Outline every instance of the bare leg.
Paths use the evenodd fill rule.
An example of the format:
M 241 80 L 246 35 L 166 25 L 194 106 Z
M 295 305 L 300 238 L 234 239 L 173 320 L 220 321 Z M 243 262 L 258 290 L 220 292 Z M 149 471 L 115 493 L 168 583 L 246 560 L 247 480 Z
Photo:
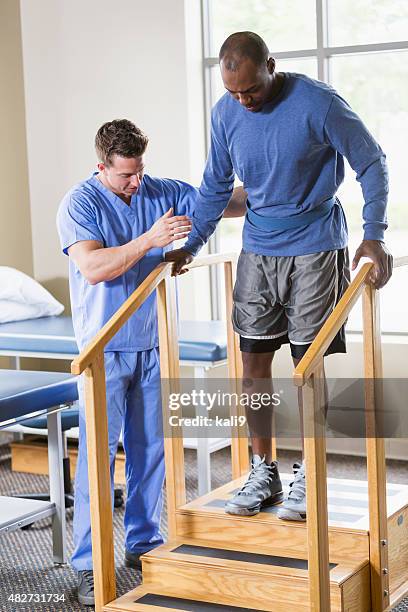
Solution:
M 274 505 L 281 502 L 284 496 L 276 462 L 272 462 L 272 406 L 270 401 L 266 402 L 265 392 L 270 398 L 272 394 L 272 383 L 271 368 L 274 352 L 264 353 L 248 353 L 242 352 L 243 366 L 243 392 L 249 396 L 250 406 L 246 407 L 247 419 L 252 445 L 253 456 L 252 467 L 247 480 L 239 491 L 225 503 L 225 511 L 231 515 L 252 516 L 258 513 L 263 506 Z
M 264 393 L 268 389 L 268 393 L 273 394 L 271 367 L 275 352 L 263 353 L 254 353 L 242 352 L 244 386 L 243 391 L 249 395 L 256 393 Z M 254 455 L 265 456 L 266 463 L 271 463 L 272 459 L 272 407 L 264 406 L 257 410 L 247 408 L 246 413 L 250 434 L 252 446 L 252 451 Z M 261 437 L 259 432 L 263 432 Z

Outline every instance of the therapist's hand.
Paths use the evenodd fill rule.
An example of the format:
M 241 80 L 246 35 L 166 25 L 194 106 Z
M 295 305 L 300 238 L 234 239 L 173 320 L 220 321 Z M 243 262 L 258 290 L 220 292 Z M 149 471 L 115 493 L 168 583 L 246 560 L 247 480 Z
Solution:
M 166 246 L 177 240 L 184 238 L 190 233 L 192 225 L 191 220 L 186 216 L 174 216 L 172 208 L 158 219 L 147 233 L 145 234 L 149 241 L 150 248 L 161 248 Z
M 393 257 L 383 242 L 375 240 L 363 240 L 357 250 L 352 263 L 352 270 L 356 269 L 361 257 L 366 257 L 372 260 L 374 264 L 369 277 L 369 281 L 376 289 L 380 289 L 388 282 L 392 275 Z
M 171 275 L 174 276 L 180 275 L 189 271 L 184 266 L 188 265 L 193 260 L 193 256 L 187 251 L 183 249 L 176 249 L 165 254 L 165 261 L 170 262 L 174 262 Z

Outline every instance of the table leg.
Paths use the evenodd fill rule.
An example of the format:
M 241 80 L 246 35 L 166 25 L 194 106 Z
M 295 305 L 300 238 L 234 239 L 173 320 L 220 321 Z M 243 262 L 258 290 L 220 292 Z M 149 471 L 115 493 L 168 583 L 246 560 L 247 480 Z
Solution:
M 65 505 L 64 475 L 63 466 L 63 444 L 61 424 L 61 413 L 58 411 L 47 415 L 48 433 L 48 450 L 49 472 L 50 501 L 55 503 L 56 512 L 53 516 L 52 522 L 53 540 L 53 559 L 55 564 L 63 564 L 67 562 L 66 553 L 66 528 Z

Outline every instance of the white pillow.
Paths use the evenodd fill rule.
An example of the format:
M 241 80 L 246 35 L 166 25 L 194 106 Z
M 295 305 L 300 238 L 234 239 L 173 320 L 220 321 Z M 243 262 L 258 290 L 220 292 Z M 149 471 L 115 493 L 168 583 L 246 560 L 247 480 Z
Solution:
M 36 281 L 20 271 L 9 267 L 0 266 L 0 323 L 3 323 L 28 319 L 61 314 L 65 307 L 60 303 L 43 287 Z

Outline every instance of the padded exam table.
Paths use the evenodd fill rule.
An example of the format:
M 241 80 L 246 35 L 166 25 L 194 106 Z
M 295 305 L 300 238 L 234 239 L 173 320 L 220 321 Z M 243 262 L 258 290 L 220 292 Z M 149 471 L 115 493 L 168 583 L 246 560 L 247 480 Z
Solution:
M 72 359 L 78 355 L 71 317 L 65 316 L 51 316 L 34 319 L 0 324 L 0 355 L 15 357 L 16 370 L 19 366 L 19 358 L 24 357 L 37 357 L 57 359 Z M 180 321 L 180 327 L 179 346 L 180 364 L 201 368 L 207 368 L 226 363 L 227 345 L 225 325 L 222 321 Z
M 78 353 L 71 317 L 65 316 L 51 316 L 41 318 L 9 323 L 0 324 L 0 355 L 14 358 L 16 370 L 20 368 L 20 357 L 29 357 L 72 360 Z M 225 323 L 221 321 L 180 321 L 179 345 L 180 365 L 194 367 L 194 375 L 196 379 L 205 378 L 209 370 L 227 364 L 227 343 Z M 230 440 L 226 438 L 214 438 L 201 437 L 197 438 L 184 438 L 184 447 L 197 449 L 198 485 L 199 494 L 203 495 L 211 490 L 211 480 L 210 457 L 211 453 L 230 444 Z
M 53 559 L 56 564 L 66 563 L 65 499 L 64 495 L 63 454 L 60 411 L 78 399 L 77 379 L 70 374 L 51 372 L 39 372 L 16 370 L 0 370 L 0 430 L 15 423 L 46 414 L 48 427 L 48 446 L 50 497 L 50 502 L 13 497 L 0 496 L 0 533 L 6 533 L 20 528 L 42 518 L 52 516 L 53 546 Z

